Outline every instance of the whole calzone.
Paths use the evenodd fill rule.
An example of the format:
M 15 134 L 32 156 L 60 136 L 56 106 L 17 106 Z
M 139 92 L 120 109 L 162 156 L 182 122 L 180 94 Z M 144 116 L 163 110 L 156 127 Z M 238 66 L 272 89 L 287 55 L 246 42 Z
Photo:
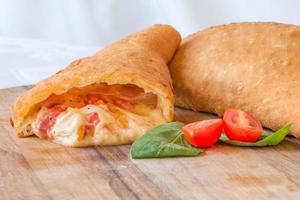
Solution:
M 175 101 L 178 106 L 195 110 L 215 113 L 221 116 L 226 108 L 237 108 L 250 112 L 260 120 L 265 127 L 276 130 L 288 123 L 292 123 L 291 134 L 300 138 L 300 27 L 298 26 L 276 23 L 236 23 L 232 24 L 213 27 L 194 34 L 184 39 L 170 66 L 171 75 L 173 79 L 173 84 L 175 91 Z
M 173 120 L 174 100 L 172 91 L 171 80 L 167 65 L 181 41 L 181 37 L 177 31 L 168 25 L 155 25 L 147 29 L 136 33 L 111 45 L 91 56 L 74 61 L 69 66 L 37 84 L 17 99 L 12 108 L 12 123 L 19 137 L 34 135 L 68 146 L 113 145 L 131 143 L 149 129 L 155 126 Z

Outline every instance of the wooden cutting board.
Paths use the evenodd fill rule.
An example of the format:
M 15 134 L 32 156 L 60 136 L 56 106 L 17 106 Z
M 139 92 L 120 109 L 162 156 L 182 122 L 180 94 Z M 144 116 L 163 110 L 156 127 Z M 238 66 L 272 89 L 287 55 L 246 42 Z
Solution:
M 202 156 L 190 158 L 180 158 L 133 160 L 129 157 L 130 145 L 103 147 L 79 148 L 68 148 L 32 137 L 20 139 L 16 137 L 9 123 L 10 105 L 19 94 L 24 91 L 27 87 L 18 87 L 0 90 L 0 199 L 31 199 L 59 199 L 106 199 L 183 199 L 187 200 L 196 199 L 300 199 L 300 142 L 292 137 L 275 147 L 259 148 L 241 148 L 220 144 L 206 150 Z M 214 117 L 211 115 L 176 109 L 176 118 L 185 122 Z

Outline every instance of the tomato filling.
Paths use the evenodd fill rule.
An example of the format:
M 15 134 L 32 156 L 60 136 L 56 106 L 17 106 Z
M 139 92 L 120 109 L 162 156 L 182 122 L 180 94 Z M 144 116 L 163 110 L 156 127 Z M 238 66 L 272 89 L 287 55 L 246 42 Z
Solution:
M 90 113 L 86 116 L 87 120 L 87 123 L 84 128 L 84 134 L 87 135 L 93 136 L 95 131 L 95 127 L 96 125 L 100 120 L 99 121 L 99 117 L 98 113 L 94 112 Z
M 67 112 L 78 112 L 81 117 L 78 118 L 76 123 L 81 125 L 76 130 L 80 131 L 80 136 L 94 136 L 97 125 L 101 120 L 104 124 L 100 126 L 105 128 L 111 132 L 117 132 L 115 125 L 117 123 L 120 128 L 127 129 L 129 125 L 128 119 L 124 112 L 125 111 L 147 117 L 152 110 L 156 109 L 157 103 L 157 96 L 151 93 L 145 93 L 144 90 L 134 85 L 126 84 L 128 85 L 118 85 L 97 84 L 79 88 L 74 88 L 62 95 L 51 95 L 47 100 L 42 103 L 42 108 L 39 112 L 34 126 L 35 134 L 42 138 L 46 138 L 51 139 L 59 133 L 64 135 L 71 132 L 75 132 L 75 128 L 71 130 L 67 124 L 73 123 L 64 119 L 56 125 L 57 118 L 64 118 L 58 116 L 65 116 Z M 86 111 L 88 105 L 94 105 L 101 109 L 108 111 L 115 121 L 107 122 L 104 123 L 101 119 L 103 114 L 99 109 L 96 113 L 94 110 Z M 63 123 L 66 125 L 63 129 L 59 124 Z M 161 120 L 160 116 L 157 120 Z
M 49 133 L 49 132 L 53 126 L 56 120 L 56 119 L 60 113 L 66 110 L 66 106 L 56 104 L 49 108 L 48 109 L 48 113 L 42 117 L 38 126 L 39 133 L 41 137 L 46 138 Z

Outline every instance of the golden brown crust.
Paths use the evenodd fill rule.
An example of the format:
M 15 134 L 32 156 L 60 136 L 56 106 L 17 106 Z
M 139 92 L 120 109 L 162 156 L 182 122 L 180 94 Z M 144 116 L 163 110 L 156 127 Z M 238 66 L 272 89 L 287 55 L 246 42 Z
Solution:
M 264 126 L 275 130 L 288 123 L 292 123 L 291 133 L 296 137 L 300 137 L 300 38 L 300 27 L 298 26 L 276 23 L 238 23 L 213 27 L 194 34 L 184 39 L 170 66 L 171 75 L 173 79 L 173 85 L 175 92 L 176 105 L 195 110 L 216 113 L 221 116 L 226 108 L 239 108 L 252 113 L 261 121 Z
M 163 104 L 163 113 L 167 121 L 173 120 L 173 95 L 170 75 L 166 64 L 172 57 L 181 39 L 179 33 L 169 25 L 154 25 L 149 28 L 134 34 L 109 46 L 98 52 L 93 56 L 83 58 L 73 62 L 69 66 L 48 78 L 38 83 L 31 89 L 27 91 L 17 99 L 12 108 L 12 120 L 18 136 L 27 136 L 26 132 L 22 131 L 24 127 L 24 121 L 27 116 L 36 105 L 45 100 L 52 94 L 62 94 L 74 87 L 83 87 L 95 83 L 104 82 L 110 84 L 134 84 L 142 88 L 146 91 L 155 93 Z

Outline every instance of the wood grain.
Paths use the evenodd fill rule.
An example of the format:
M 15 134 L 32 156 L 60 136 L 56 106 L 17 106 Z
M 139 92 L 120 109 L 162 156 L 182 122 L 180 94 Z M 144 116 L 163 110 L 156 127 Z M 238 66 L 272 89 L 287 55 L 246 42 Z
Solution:
M 103 147 L 77 148 L 68 148 L 32 137 L 20 139 L 16 137 L 9 123 L 10 106 L 13 101 L 27 87 L 17 87 L 1 90 L 0 91 L 0 199 L 8 200 L 21 199 L 117 199 L 226 199 L 300 199 L 300 142 L 293 138 L 289 138 L 281 144 L 275 147 L 261 148 L 241 148 L 220 144 L 206 150 L 202 156 L 193 158 L 178 158 L 135 160 L 130 159 L 129 155 L 130 145 Z M 176 108 L 176 119 L 181 121 L 188 122 L 215 117 L 214 115 L 184 110 Z

